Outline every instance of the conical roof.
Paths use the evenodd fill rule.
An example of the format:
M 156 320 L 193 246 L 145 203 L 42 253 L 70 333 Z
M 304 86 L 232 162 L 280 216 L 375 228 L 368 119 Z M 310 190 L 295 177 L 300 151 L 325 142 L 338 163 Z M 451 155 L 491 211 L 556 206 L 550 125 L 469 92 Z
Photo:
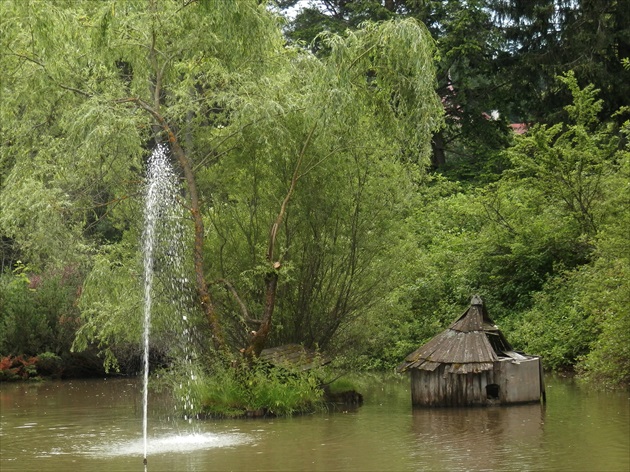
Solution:
M 489 317 L 480 296 L 473 296 L 470 307 L 447 329 L 407 356 L 405 360 L 398 368 L 399 373 L 411 369 L 418 369 L 433 371 L 442 364 L 446 364 L 445 373 L 474 373 L 493 369 L 493 363 L 498 361 L 500 353 L 513 350 L 508 342 Z

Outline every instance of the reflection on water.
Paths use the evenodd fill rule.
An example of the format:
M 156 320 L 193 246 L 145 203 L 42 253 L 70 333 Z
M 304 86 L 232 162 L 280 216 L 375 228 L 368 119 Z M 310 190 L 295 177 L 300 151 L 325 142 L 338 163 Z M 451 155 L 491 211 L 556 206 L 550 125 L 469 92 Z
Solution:
M 546 408 L 538 404 L 504 407 L 445 409 L 415 409 L 411 407 L 408 378 L 372 376 L 364 389 L 365 405 L 356 412 L 322 414 L 284 419 L 206 421 L 189 423 L 173 416 L 173 408 L 163 399 L 154 394 L 150 403 L 149 471 L 273 470 L 284 471 L 454 471 L 462 470 L 513 471 L 630 471 L 630 442 L 628 393 L 595 392 L 575 386 L 570 381 L 547 378 L 548 402 Z M 0 385 L 0 471 L 143 471 L 141 386 L 133 379 L 111 380 L 6 384 Z
M 545 408 L 539 404 L 498 407 L 449 409 L 445 408 L 433 409 L 414 409 L 412 427 L 417 448 L 414 454 L 417 459 L 433 464 L 437 470 L 515 470 L 513 464 L 523 460 L 535 460 L 531 451 L 541 451 L 543 438 Z M 536 464 L 536 469 L 542 468 L 545 464 Z

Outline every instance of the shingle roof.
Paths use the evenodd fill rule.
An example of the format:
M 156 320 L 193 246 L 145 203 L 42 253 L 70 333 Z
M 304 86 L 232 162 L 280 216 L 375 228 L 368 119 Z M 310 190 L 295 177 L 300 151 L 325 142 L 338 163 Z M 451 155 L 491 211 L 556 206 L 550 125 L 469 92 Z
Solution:
M 499 358 L 495 348 L 499 347 L 503 350 L 511 350 L 510 346 L 489 317 L 480 297 L 473 296 L 469 309 L 447 329 L 436 336 L 406 357 L 404 362 L 398 366 L 398 371 L 403 372 L 409 369 L 419 369 L 432 371 L 442 364 L 447 364 L 445 371 L 449 373 L 474 373 L 492 369 L 494 364 Z M 494 340 L 491 344 L 490 337 Z

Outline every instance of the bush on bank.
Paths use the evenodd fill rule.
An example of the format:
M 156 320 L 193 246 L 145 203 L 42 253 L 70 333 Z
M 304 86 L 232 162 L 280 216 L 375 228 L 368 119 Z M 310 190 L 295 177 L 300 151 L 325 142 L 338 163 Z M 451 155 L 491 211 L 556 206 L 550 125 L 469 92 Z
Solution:
M 199 374 L 186 386 L 187 379 L 183 383 L 181 378 L 174 383 L 181 388 L 180 395 L 189 388 L 190 396 L 189 413 L 212 417 L 281 416 L 310 413 L 324 408 L 324 393 L 321 387 L 321 381 L 316 373 L 312 371 L 303 373 L 291 372 L 281 368 L 269 366 L 262 363 L 256 363 L 252 366 L 227 367 L 215 364 L 210 371 Z
M 16 356 L 20 355 L 31 356 L 46 352 L 50 352 L 59 355 L 70 351 L 79 323 L 80 314 L 77 305 L 83 279 L 77 268 L 69 267 L 40 274 L 32 273 L 27 266 L 19 263 L 13 271 L 0 274 L 0 354 Z

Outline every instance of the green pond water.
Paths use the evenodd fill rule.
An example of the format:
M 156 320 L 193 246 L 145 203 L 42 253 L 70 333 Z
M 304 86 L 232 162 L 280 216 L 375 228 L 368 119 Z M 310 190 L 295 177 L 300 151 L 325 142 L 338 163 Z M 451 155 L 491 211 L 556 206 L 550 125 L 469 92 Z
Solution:
M 538 471 L 630 471 L 630 396 L 628 392 L 600 392 L 577 385 L 571 380 L 552 377 L 546 378 L 547 404 L 465 409 L 415 409 L 411 407 L 408 378 L 367 374 L 363 379 L 364 406 L 353 411 L 322 413 L 292 418 L 273 419 L 184 421 L 172 405 L 156 395 L 150 397 L 149 418 L 148 471 Z M 7 383 L 0 385 L 0 471 L 72 472 L 77 471 L 144 471 L 143 459 L 141 385 L 135 378 L 31 383 Z

